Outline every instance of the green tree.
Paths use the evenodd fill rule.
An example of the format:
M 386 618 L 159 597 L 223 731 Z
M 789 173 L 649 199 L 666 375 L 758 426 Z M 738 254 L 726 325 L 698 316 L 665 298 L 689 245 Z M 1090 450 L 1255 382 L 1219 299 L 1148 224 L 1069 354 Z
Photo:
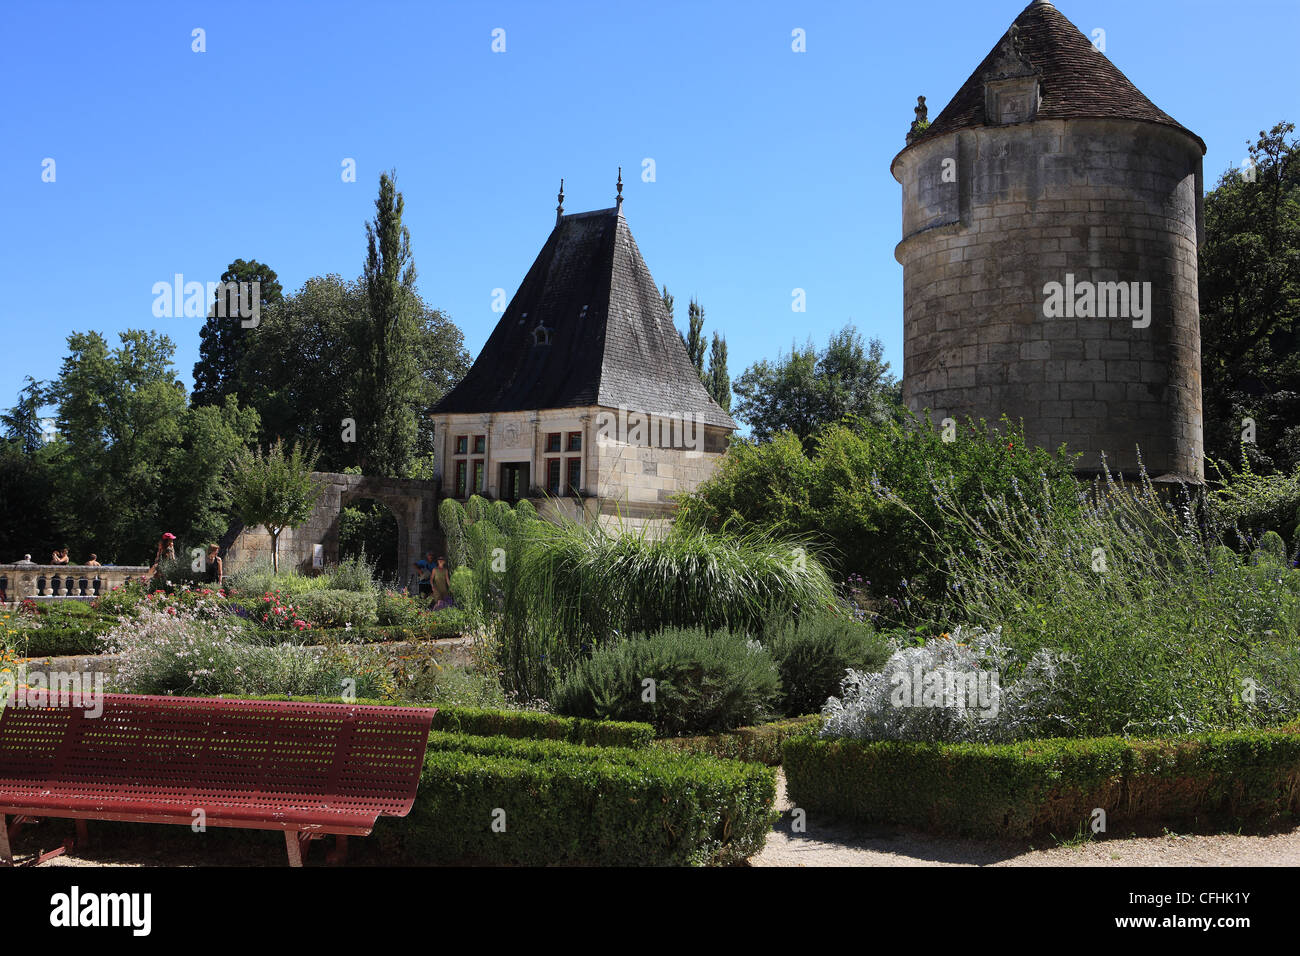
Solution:
M 693 297 L 688 305 L 688 333 L 683 338 L 690 360 L 703 381 L 704 377 L 704 362 L 705 346 L 702 331 L 704 320 L 704 311 L 702 307 Z
M 169 497 L 168 478 L 171 467 L 171 450 L 179 444 L 187 403 L 183 387 L 176 379 L 171 360 L 175 348 L 168 336 L 136 329 L 120 333 L 120 347 L 111 351 L 99 332 L 75 333 L 68 338 L 69 350 L 50 394 L 58 406 L 57 426 L 63 441 L 59 458 L 59 511 L 70 516 L 72 546 L 112 556 L 116 563 L 132 563 L 152 557 L 151 544 L 157 539 L 162 521 L 162 503 Z
M 359 465 L 358 440 L 362 431 L 356 401 L 361 360 L 359 349 L 369 322 L 367 301 L 361 280 L 348 282 L 336 275 L 310 278 L 300 290 L 266 311 L 243 359 L 239 391 L 241 401 L 257 409 L 261 416 L 260 443 L 269 444 L 277 438 L 309 442 L 320 451 L 320 469 L 334 472 Z M 426 412 L 466 373 L 470 363 L 461 332 L 446 314 L 430 307 L 412 291 L 409 306 L 416 319 L 416 339 L 411 350 L 418 372 L 403 399 L 415 412 L 418 423 L 415 450 L 422 464 L 432 457 L 434 445 L 433 427 Z M 418 467 L 413 461 L 405 476 L 413 476 Z M 354 423 L 350 430 L 343 425 L 348 418 Z
M 665 285 L 662 288 L 661 296 L 668 313 L 670 321 L 675 321 L 674 314 L 674 299 Z
M 57 443 L 38 448 L 31 454 L 26 454 L 17 440 L 0 441 L 0 562 L 6 563 L 20 559 L 24 553 L 31 553 L 36 561 L 47 560 L 53 549 L 65 543 L 64 515 L 56 509 L 54 499 L 56 492 L 56 472 L 52 460 Z
M 238 392 L 241 362 L 255 327 L 244 327 L 238 314 L 236 300 L 225 290 L 217 290 L 216 297 L 225 299 L 225 307 L 220 311 L 215 301 L 200 332 L 200 358 L 193 370 L 195 385 L 191 398 L 192 405 L 220 405 L 225 397 Z M 236 259 L 221 276 L 222 283 L 258 283 L 260 309 L 264 313 L 267 308 L 283 301 L 283 292 L 276 273 L 267 266 L 255 260 Z
M 14 406 L 0 416 L 0 425 L 4 426 L 3 438 L 16 443 L 24 455 L 34 455 L 43 443 L 43 431 L 40 411 L 46 402 L 46 391 L 42 384 L 29 376 L 25 376 L 25 386 L 20 390 L 18 400 Z
M 724 411 L 730 411 L 732 400 L 731 384 L 727 366 L 727 351 L 726 340 L 714 331 L 712 339 L 709 367 L 704 380 L 708 392 Z
M 229 462 L 231 504 L 233 513 L 247 526 L 263 525 L 272 538 L 272 570 L 278 572 L 278 539 L 285 529 L 297 526 L 310 516 L 324 490 L 312 475 L 317 456 L 315 452 L 296 443 L 286 452 L 280 440 L 264 452 L 260 446 L 252 451 L 246 451 Z
M 257 410 L 262 420 L 257 443 L 269 445 L 276 440 L 307 443 L 320 451 L 322 469 L 335 472 L 357 464 L 357 443 L 345 439 L 358 437 L 362 428 L 357 423 L 348 435 L 343 424 L 347 418 L 357 422 L 358 326 L 366 321 L 366 299 L 361 284 L 332 274 L 307 280 L 299 291 L 265 311 L 241 362 L 239 399 Z
M 175 346 L 166 335 L 132 329 L 119 334 L 120 346 L 112 350 L 99 332 L 75 333 L 68 338 L 69 352 L 48 395 L 57 406 L 58 439 L 44 450 L 52 469 L 56 507 L 70 544 L 77 552 L 96 551 L 103 560 L 119 563 L 151 562 L 159 532 L 169 529 L 182 540 L 215 537 L 224 526 L 225 493 L 220 482 L 225 456 L 256 435 L 257 415 L 229 398 L 219 407 L 191 409 L 172 362 Z
M 359 462 L 366 474 L 404 475 L 414 456 L 417 434 L 416 415 L 409 398 L 419 389 L 419 375 L 414 356 L 417 327 L 413 306 L 416 269 L 411 256 L 409 230 L 401 223 L 405 203 L 392 175 L 382 173 L 374 220 L 366 224 L 367 255 L 362 282 L 368 305 L 368 321 L 359 329 L 359 380 L 356 395 Z
M 818 352 L 810 339 L 803 348 L 793 345 L 789 354 L 780 354 L 775 362 L 762 360 L 749 367 L 734 383 L 734 413 L 749 425 L 755 438 L 764 442 L 782 430 L 789 430 L 807 444 L 819 429 L 851 415 L 879 423 L 899 413 L 900 388 L 883 356 L 883 344 L 875 338 L 865 345 L 853 325 L 848 325 L 831 337 L 826 348 Z
M 1293 123 L 1279 123 L 1249 146 L 1250 166 L 1226 172 L 1205 199 L 1205 239 L 1198 252 L 1205 451 L 1214 459 L 1229 462 L 1240 460 L 1242 450 L 1256 471 L 1291 471 L 1300 465 L 1300 150 Z M 1256 423 L 1254 441 L 1242 445 L 1248 417 Z

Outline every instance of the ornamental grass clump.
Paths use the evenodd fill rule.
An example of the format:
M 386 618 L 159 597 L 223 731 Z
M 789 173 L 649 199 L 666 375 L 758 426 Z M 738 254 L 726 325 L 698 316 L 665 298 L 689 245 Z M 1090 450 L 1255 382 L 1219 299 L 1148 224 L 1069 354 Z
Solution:
M 775 622 L 835 606 L 837 600 L 833 581 L 807 542 L 759 532 L 736 535 L 675 527 L 662 535 L 567 521 L 558 523 L 537 521 L 513 539 L 504 561 L 510 572 L 503 580 L 503 613 L 500 624 L 503 680 L 508 688 L 529 697 L 548 697 L 556 681 L 594 650 L 620 635 L 656 633 L 667 628 L 698 628 L 709 634 L 725 630 L 760 636 Z

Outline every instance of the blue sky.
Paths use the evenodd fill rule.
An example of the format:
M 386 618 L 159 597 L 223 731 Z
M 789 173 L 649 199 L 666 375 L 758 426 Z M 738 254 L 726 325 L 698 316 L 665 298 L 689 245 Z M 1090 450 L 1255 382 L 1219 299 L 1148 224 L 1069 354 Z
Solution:
M 27 3 L 6 9 L 0 124 L 0 407 L 12 405 L 24 376 L 54 378 L 72 331 L 155 328 L 173 337 L 180 376 L 190 384 L 200 319 L 154 318 L 152 286 L 181 272 L 188 280 L 213 281 L 234 258 L 255 258 L 275 268 L 287 292 L 315 274 L 359 275 L 379 172 L 396 168 L 423 297 L 452 316 L 475 355 L 495 324 L 493 289 L 513 294 L 553 225 L 557 181 L 564 176 L 567 212 L 611 206 L 617 166 L 624 169 L 626 216 L 653 274 L 677 299 L 680 326 L 692 294 L 706 306 L 706 330 L 726 334 L 733 375 L 811 335 L 819 343 L 848 321 L 883 341 L 896 371 L 901 371 L 901 268 L 893 259 L 902 200 L 888 163 L 903 144 L 917 94 L 925 94 L 933 119 L 1022 8 L 1024 2 L 838 3 L 764 2 L 327 3 Z M 1085 33 L 1104 28 L 1107 54 L 1155 103 L 1207 141 L 1206 187 L 1245 156 L 1245 142 L 1283 118 L 1300 122 L 1294 43 L 1300 32 L 1300 2 L 1267 0 L 1239 9 L 1212 0 L 1064 0 L 1057 6 Z M 806 289 L 807 312 L 790 310 L 794 288 Z M 191 51 L 194 28 L 206 30 L 206 53 Z M 356 160 L 357 182 L 342 182 L 341 163 Z M 806 33 L 806 53 L 791 51 L 795 28 Z M 45 158 L 55 159 L 56 180 L 41 182 Z M 491 50 L 497 28 L 505 30 L 505 53 Z M 645 159 L 654 160 L 655 182 L 641 179 Z

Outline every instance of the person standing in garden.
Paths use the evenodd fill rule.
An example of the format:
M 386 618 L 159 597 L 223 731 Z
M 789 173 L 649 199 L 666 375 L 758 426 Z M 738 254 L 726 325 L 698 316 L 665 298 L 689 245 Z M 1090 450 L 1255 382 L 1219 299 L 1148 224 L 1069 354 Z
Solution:
M 205 559 L 207 578 L 214 588 L 221 589 L 223 581 L 223 562 L 220 556 L 220 548 L 218 544 L 214 543 L 208 546 Z
M 167 531 L 162 536 L 158 545 L 154 561 L 147 574 L 147 579 L 151 579 L 157 574 L 163 559 L 174 561 L 176 556 L 174 547 L 175 535 Z
M 430 571 L 430 587 L 436 602 L 433 609 L 436 610 L 455 605 L 451 595 L 449 570 L 447 569 L 445 556 L 438 556 L 437 561 L 437 566 Z
M 413 566 L 417 569 L 418 593 L 421 597 L 432 594 L 430 578 L 435 563 L 432 550 L 426 552 L 424 558 L 417 560 Z

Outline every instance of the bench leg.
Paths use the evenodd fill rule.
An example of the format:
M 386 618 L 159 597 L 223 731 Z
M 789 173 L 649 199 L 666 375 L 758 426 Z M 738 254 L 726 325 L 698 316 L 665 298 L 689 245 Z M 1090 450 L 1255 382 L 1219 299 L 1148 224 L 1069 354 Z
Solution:
M 311 838 L 307 832 L 286 830 L 285 835 L 289 867 L 303 867 L 304 850 L 309 847 Z
M 5 815 L 0 814 L 0 865 L 5 866 L 13 866 L 13 860 L 9 837 L 8 821 Z
M 347 858 L 348 848 L 348 835 L 339 834 L 335 836 L 335 843 L 333 849 L 328 853 L 326 858 L 328 863 L 335 864 L 340 864 L 345 862 Z
M 78 848 L 83 848 L 89 845 L 90 841 L 88 833 L 88 825 L 86 820 L 78 817 L 75 821 L 75 842 L 73 845 Z

